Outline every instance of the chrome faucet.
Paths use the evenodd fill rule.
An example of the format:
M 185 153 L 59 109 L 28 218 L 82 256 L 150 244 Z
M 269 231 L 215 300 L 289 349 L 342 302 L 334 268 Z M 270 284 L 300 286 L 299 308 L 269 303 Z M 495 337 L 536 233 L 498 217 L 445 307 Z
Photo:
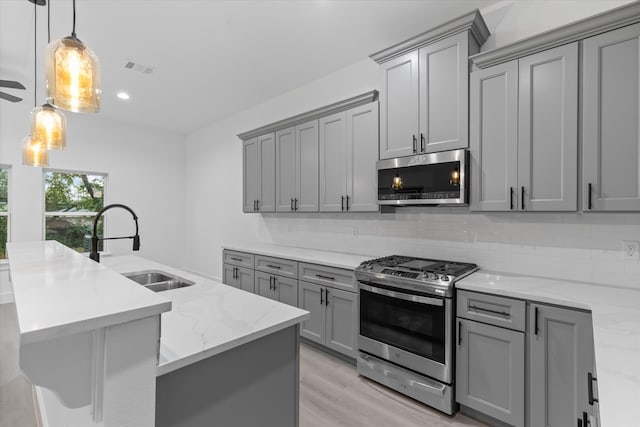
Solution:
M 125 205 L 121 204 L 111 204 L 104 207 L 96 214 L 93 225 L 93 234 L 91 240 L 91 246 L 90 259 L 100 263 L 100 255 L 98 251 L 98 242 L 101 240 L 132 239 L 133 239 L 133 251 L 138 251 L 140 247 L 140 239 L 138 233 L 138 218 L 132 209 Z M 130 212 L 132 215 L 135 222 L 136 230 L 134 236 L 115 237 L 107 238 L 99 238 L 97 235 L 97 225 L 100 218 L 104 213 L 106 211 L 114 207 L 122 208 Z

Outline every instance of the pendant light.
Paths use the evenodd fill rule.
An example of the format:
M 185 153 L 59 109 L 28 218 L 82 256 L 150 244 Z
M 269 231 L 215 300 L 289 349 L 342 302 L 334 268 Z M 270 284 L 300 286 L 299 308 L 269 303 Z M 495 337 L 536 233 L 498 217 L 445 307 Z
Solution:
M 23 139 L 23 148 L 23 164 L 29 166 L 35 166 L 37 167 L 48 166 L 48 153 L 46 146 L 42 140 L 36 138 L 34 134 L 31 134 Z M 37 89 L 37 8 L 37 3 L 34 3 L 34 107 L 36 107 Z
M 75 112 L 95 113 L 99 111 L 101 91 L 100 84 L 100 67 L 98 57 L 76 37 L 75 29 L 76 23 L 76 15 L 75 0 L 73 0 L 73 29 L 71 35 L 57 41 L 50 43 L 47 49 L 47 64 L 46 68 L 47 90 L 47 95 L 52 105 L 58 108 Z
M 66 118 L 62 113 L 51 105 L 51 100 L 48 98 L 46 103 L 39 107 L 34 109 L 31 114 L 31 134 L 34 140 L 38 140 L 43 142 L 47 150 L 60 150 L 66 148 Z M 48 39 L 50 43 L 50 1 L 47 8 L 48 25 L 47 29 Z

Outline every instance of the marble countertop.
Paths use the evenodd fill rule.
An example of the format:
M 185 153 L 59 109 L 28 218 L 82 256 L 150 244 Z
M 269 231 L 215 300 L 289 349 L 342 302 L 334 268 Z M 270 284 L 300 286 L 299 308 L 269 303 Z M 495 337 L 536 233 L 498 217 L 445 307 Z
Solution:
M 485 271 L 479 271 L 457 282 L 456 288 L 576 308 L 590 310 L 592 314 L 601 426 L 621 427 L 638 425 L 637 409 L 640 402 L 640 291 L 634 289 L 590 284 Z
M 261 243 L 248 243 L 246 244 L 223 245 L 224 250 L 225 249 L 287 259 L 301 262 L 305 262 L 340 268 L 353 270 L 362 262 L 376 257 L 370 256 L 354 254 L 334 252 L 302 248 Z
M 7 243 L 11 279 L 16 307 L 21 344 L 26 344 L 87 331 L 159 314 L 171 310 L 171 300 L 137 286 L 133 286 L 131 281 L 101 264 L 95 262 L 55 241 L 37 241 Z
M 102 257 L 101 262 L 114 271 L 122 273 L 143 270 L 158 269 L 195 282 L 192 286 L 160 292 L 162 296 L 172 302 L 172 311 L 162 313 L 160 353 L 157 375 L 160 376 L 188 365 L 297 324 L 309 318 L 310 312 L 284 304 L 193 274 L 135 256 L 118 256 L 116 257 Z

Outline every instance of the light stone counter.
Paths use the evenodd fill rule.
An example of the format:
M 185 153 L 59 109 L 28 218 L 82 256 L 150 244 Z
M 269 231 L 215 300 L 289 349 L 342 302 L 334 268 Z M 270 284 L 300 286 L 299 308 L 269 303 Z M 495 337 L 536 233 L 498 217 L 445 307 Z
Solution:
M 309 318 L 309 312 L 222 284 L 222 283 L 134 256 L 120 256 L 116 257 L 103 257 L 101 261 L 104 265 L 119 273 L 156 269 L 164 271 L 195 282 L 192 286 L 160 292 L 162 296 L 172 302 L 172 311 L 162 314 L 161 329 L 160 357 L 156 375 L 160 376 L 302 322 Z
M 261 243 L 252 243 L 248 244 L 241 244 L 223 245 L 224 249 L 288 259 L 294 261 L 318 264 L 333 267 L 353 270 L 362 262 L 377 257 L 362 255 L 309 249 Z
M 455 288 L 481 292 L 581 309 L 590 310 L 592 314 L 601 426 L 608 427 L 629 427 L 638 425 L 637 411 L 640 403 L 640 291 L 628 288 L 606 286 L 485 271 L 479 271 L 457 282 Z

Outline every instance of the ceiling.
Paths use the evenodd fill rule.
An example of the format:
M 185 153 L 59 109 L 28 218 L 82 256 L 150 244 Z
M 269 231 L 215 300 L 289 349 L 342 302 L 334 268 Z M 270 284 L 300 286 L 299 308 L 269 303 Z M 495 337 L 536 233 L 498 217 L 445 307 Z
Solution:
M 494 4 L 494 0 L 246 0 L 77 0 L 77 36 L 97 54 L 101 63 L 102 93 L 102 117 L 171 131 L 188 132 L 217 121 L 361 60 L 376 52 L 472 10 Z M 23 102 L 33 104 L 34 42 L 34 5 L 26 0 L 1 0 L 0 5 L 0 79 L 19 80 L 28 88 Z M 70 0 L 51 0 L 51 40 L 70 35 L 72 24 L 72 4 Z M 47 43 L 47 7 L 37 6 L 38 104 L 44 102 L 44 54 Z M 150 75 L 124 68 L 128 60 L 153 69 Z M 132 99 L 125 102 L 116 98 L 117 91 L 127 91 Z M 5 101 L 1 108 L 11 108 Z

